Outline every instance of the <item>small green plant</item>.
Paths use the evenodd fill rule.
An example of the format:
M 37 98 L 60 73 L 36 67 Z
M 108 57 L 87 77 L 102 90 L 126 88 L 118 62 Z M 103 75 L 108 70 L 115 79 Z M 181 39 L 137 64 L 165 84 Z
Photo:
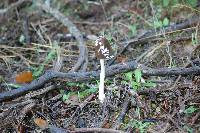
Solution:
M 192 45 L 195 45 L 193 46 L 198 45 L 198 34 L 197 33 L 199 32 L 194 32 L 196 33 L 192 33 Z
M 153 124 L 150 122 L 144 122 L 137 120 L 133 120 L 129 122 L 125 128 L 128 128 L 129 126 L 136 130 L 139 130 L 140 133 L 146 133 L 148 128 Z
M 169 8 L 176 5 L 177 4 L 184 4 L 188 5 L 192 7 L 196 7 L 198 3 L 198 0 L 153 0 L 155 6 L 156 5 L 160 5 L 164 8 Z
M 184 110 L 184 113 L 190 115 L 196 111 L 199 110 L 199 109 L 193 106 L 192 106 L 188 107 L 188 108 Z
M 174 59 L 170 56 L 169 66 L 168 64 L 167 67 L 172 68 L 177 67 L 177 65 L 176 60 L 172 60 Z
M 170 1 L 171 0 L 162 0 L 162 3 L 163 7 L 167 7 L 169 5 Z
M 179 3 L 179 0 L 163 0 L 159 3 L 159 2 L 158 0 L 157 4 L 160 4 L 163 6 L 161 7 L 168 8 Z M 163 3 L 161 3 L 161 2 L 162 2 Z
M 25 37 L 22 33 L 19 38 L 19 41 L 21 44 L 25 44 Z
M 131 85 L 135 91 L 136 90 L 137 90 L 141 88 L 142 87 L 155 87 L 156 85 L 156 84 L 152 82 L 147 80 L 148 81 L 142 81 L 142 71 L 139 69 L 137 69 L 133 72 L 131 72 L 125 73 L 125 81 L 122 82 L 126 83 L 131 84 Z
M 154 28 L 158 28 L 165 27 L 169 25 L 169 20 L 166 16 L 163 20 L 154 20 L 153 24 Z
M 33 77 L 37 77 L 41 75 L 43 72 L 45 65 L 46 65 L 56 57 L 56 50 L 59 48 L 61 48 L 56 44 L 55 43 L 51 50 L 48 54 L 44 62 L 37 68 L 33 67 L 32 70 L 33 68 Z
M 108 40 L 111 45 L 115 44 L 114 43 L 113 40 L 113 36 L 114 35 L 110 34 L 116 30 L 114 28 L 109 30 L 112 30 L 110 32 L 104 31 L 104 30 L 100 32 L 100 36 L 103 36 Z
M 192 1 L 188 0 L 153 0 L 154 11 L 155 9 L 153 20 L 151 20 L 152 24 L 153 27 L 156 28 L 160 28 L 164 27 L 169 26 L 170 22 L 170 16 L 173 14 L 174 10 L 172 9 L 178 5 L 182 4 L 189 5 L 193 5 L 192 7 L 196 4 L 195 0 L 190 0 Z M 163 16 L 163 12 L 167 12 L 167 15 L 165 16 Z
M 17 88 L 21 87 L 21 85 L 15 84 L 9 83 L 11 84 L 6 83 L 6 86 L 8 86 L 12 88 Z
M 191 6 L 192 7 L 196 7 L 198 3 L 198 0 L 185 0 L 185 2 L 186 4 Z
M 113 44 L 113 39 L 112 34 L 108 33 L 110 34 L 106 34 L 105 36 L 107 40 L 108 40 L 110 44 Z
M 66 93 L 64 90 L 60 90 L 60 92 L 62 95 L 62 100 L 65 101 L 69 99 L 69 98 L 72 94 L 70 92 Z
M 64 101 L 68 100 L 71 96 L 76 96 L 80 99 L 83 99 L 89 95 L 93 93 L 96 93 L 98 89 L 96 88 L 91 87 L 89 88 L 88 86 L 83 83 L 68 82 L 66 85 L 68 87 L 80 87 L 80 90 L 72 92 L 66 91 L 65 91 L 61 89 L 60 92 L 62 95 L 62 100 Z
M 189 133 L 193 133 L 194 132 L 193 128 L 190 127 L 186 125 L 184 125 L 183 128 Z
M 130 36 L 128 37 L 132 37 L 136 35 L 137 33 L 137 25 L 135 24 L 131 24 L 133 25 L 129 25 L 128 27 L 130 31 L 128 35 Z

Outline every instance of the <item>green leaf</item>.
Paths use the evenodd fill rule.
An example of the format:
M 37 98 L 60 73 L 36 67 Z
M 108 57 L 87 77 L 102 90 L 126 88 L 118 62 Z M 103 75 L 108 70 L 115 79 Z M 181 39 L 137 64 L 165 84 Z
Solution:
M 162 21 L 158 20 L 160 21 L 154 21 L 154 28 L 158 28 L 162 27 Z
M 168 26 L 169 24 L 169 20 L 166 16 L 163 21 L 163 26 Z
M 112 43 L 112 39 L 113 40 L 112 34 L 107 34 L 106 36 L 105 34 L 107 41 L 108 39 L 109 43 L 113 44 Z
M 92 88 L 88 89 L 88 91 L 89 93 L 93 93 L 97 92 L 97 88 Z
M 87 89 L 82 92 L 83 93 L 88 94 L 86 95 L 93 93 L 95 93 L 97 90 L 97 88 L 89 88 L 91 89 Z
M 131 36 L 132 36 L 136 35 L 137 31 L 137 26 L 134 24 L 130 25 L 129 24 L 129 29 L 131 32 Z
M 42 73 L 44 69 L 44 64 L 41 64 L 38 68 L 34 68 L 33 66 L 32 70 L 33 68 L 33 76 L 35 77 L 39 77 Z
M 189 114 L 191 114 L 198 110 L 199 109 L 193 106 L 191 106 L 184 110 L 184 113 Z
M 47 64 L 54 59 L 56 55 L 56 50 L 57 46 L 55 43 L 53 47 L 51 50 L 48 54 L 47 57 L 46 57 L 44 62 L 37 68 L 32 68 L 33 70 L 33 75 L 34 77 L 38 77 L 43 73 L 45 65 Z
M 19 42 L 22 44 L 26 43 L 25 42 L 25 37 L 22 33 L 22 35 L 20 35 Z
M 71 87 L 76 86 L 78 86 L 78 84 L 74 82 L 67 82 L 66 85 Z
M 194 131 L 192 128 L 185 125 L 183 128 L 187 130 L 188 133 L 193 133 Z
M 140 82 L 138 82 L 132 81 L 131 83 L 132 87 L 134 90 L 138 90 L 141 86 Z
M 86 97 L 91 94 L 97 92 L 97 88 L 89 88 L 91 89 L 87 89 L 83 91 L 79 92 L 80 97 L 81 99 Z
M 192 33 L 192 45 L 195 45 L 193 46 L 198 45 L 198 37 L 197 33 Z
M 11 84 L 6 84 L 6 85 L 14 88 L 18 88 L 22 86 L 21 85 L 15 84 L 9 83 Z
M 127 72 L 129 73 L 125 73 L 126 80 L 131 81 L 132 81 L 132 78 L 133 72 Z
M 65 90 L 61 89 L 60 88 L 60 93 L 63 94 L 65 93 Z
M 169 5 L 170 1 L 171 0 L 162 0 L 163 3 L 163 7 L 167 7 Z
M 64 101 L 68 100 L 70 96 L 70 92 L 67 94 L 63 94 L 62 100 Z
M 137 83 L 141 82 L 142 73 L 140 69 L 136 69 L 134 72 L 134 75 Z
M 172 5 L 175 5 L 179 3 L 179 1 L 177 0 L 172 0 Z
M 148 87 L 156 87 L 156 83 L 154 83 L 149 81 L 145 83 L 143 83 L 143 86 Z
M 198 0 L 186 0 L 186 4 L 188 4 L 193 7 L 196 7 L 198 3 Z
M 144 133 L 148 131 L 147 130 L 152 123 L 139 121 L 137 120 L 133 120 L 129 122 L 129 125 L 133 128 L 139 129 L 139 131 L 140 133 Z
M 124 84 L 128 84 L 128 82 L 124 80 L 123 79 L 121 83 Z

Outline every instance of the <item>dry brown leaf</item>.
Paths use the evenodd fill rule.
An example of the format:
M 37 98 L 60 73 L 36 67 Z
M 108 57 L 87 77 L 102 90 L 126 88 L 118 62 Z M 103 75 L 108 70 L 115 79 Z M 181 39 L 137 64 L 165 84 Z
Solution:
M 41 128 L 42 129 L 44 129 L 48 127 L 48 122 L 45 120 L 41 118 L 35 118 L 34 120 L 35 124 Z
M 34 79 L 33 78 L 32 72 L 28 71 L 24 71 L 26 72 L 22 72 L 16 75 L 15 79 L 16 83 L 17 83 L 21 84 L 30 82 Z

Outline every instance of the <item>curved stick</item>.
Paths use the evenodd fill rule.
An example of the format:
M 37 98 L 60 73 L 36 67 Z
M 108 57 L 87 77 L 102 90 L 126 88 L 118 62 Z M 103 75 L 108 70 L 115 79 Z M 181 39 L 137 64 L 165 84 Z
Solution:
M 27 92 L 39 89 L 47 82 L 50 82 L 52 79 L 57 78 L 67 79 L 69 81 L 76 82 L 80 82 L 94 80 L 99 79 L 99 75 L 100 71 L 80 72 L 71 72 L 67 73 L 52 71 L 46 71 L 46 73 L 37 79 L 33 81 L 29 84 L 27 84 L 17 89 L 14 89 L 6 92 L 0 93 L 0 102 L 6 100 L 18 97 L 19 96 L 27 93 Z M 117 74 L 132 71 L 139 67 L 142 71 L 143 75 L 150 76 L 161 76 L 180 75 L 200 75 L 200 67 L 196 67 L 186 68 L 182 67 L 176 68 L 160 68 L 154 69 L 146 67 L 141 67 L 143 66 L 139 65 L 134 61 L 129 61 L 131 62 L 122 63 L 110 66 L 105 70 L 106 76 L 106 77 L 113 76 Z
M 23 86 L 19 88 L 11 90 L 6 92 L 0 93 L 0 102 L 8 99 L 12 99 L 24 94 L 25 94 L 30 91 L 36 90 L 42 87 L 46 82 L 50 82 L 52 79 L 57 78 L 68 79 L 66 80 L 76 82 L 81 81 L 87 81 L 92 80 L 99 79 L 99 75 L 100 71 L 81 72 L 72 72 L 66 73 L 54 71 L 46 71 L 46 73 L 37 79 L 36 79 L 30 83 Z M 112 76 L 120 73 L 127 72 L 131 70 L 133 70 L 137 68 L 137 62 L 136 64 L 133 60 L 132 62 L 128 62 L 125 64 L 120 64 L 114 65 L 106 69 L 106 76 Z
M 84 63 L 87 63 L 87 61 L 86 61 L 88 57 L 87 56 L 87 48 L 83 39 L 83 37 L 79 30 L 76 27 L 71 21 L 60 12 L 57 10 L 53 8 L 52 8 L 46 4 L 44 4 L 38 1 L 35 1 L 37 6 L 44 10 L 45 11 L 49 13 L 58 20 L 65 26 L 67 27 L 72 35 L 75 36 L 75 37 L 78 42 L 79 49 L 80 53 L 79 54 L 79 58 L 77 62 L 71 70 L 71 72 L 77 71 Z

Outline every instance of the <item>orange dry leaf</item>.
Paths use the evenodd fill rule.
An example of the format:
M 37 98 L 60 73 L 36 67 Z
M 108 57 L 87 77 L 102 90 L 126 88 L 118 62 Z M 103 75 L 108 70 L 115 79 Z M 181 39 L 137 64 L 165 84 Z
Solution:
M 35 124 L 41 128 L 42 129 L 44 129 L 48 127 L 48 125 L 47 121 L 41 118 L 35 118 L 34 120 Z
M 16 75 L 15 79 L 16 83 L 22 84 L 25 83 L 30 82 L 34 79 L 33 78 L 32 72 L 28 71 L 24 71 L 26 72 L 22 72 Z

